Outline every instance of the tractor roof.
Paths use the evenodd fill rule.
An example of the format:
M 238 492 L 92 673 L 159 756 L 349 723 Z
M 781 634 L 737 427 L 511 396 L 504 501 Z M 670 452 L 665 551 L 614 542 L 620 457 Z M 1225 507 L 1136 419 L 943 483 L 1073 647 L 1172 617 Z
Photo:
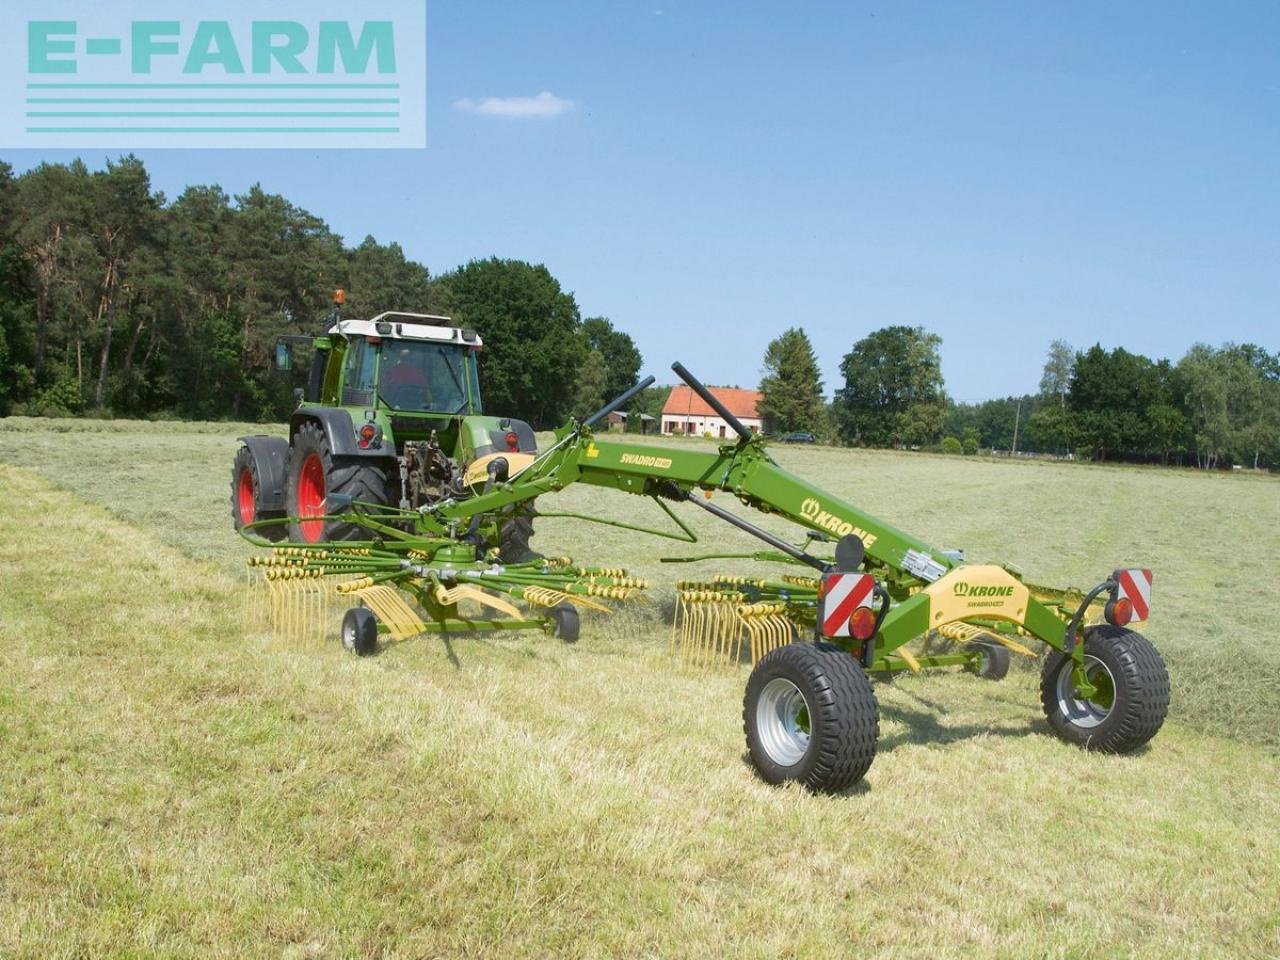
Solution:
M 477 332 L 455 326 L 450 317 L 393 311 L 387 311 L 367 320 L 347 319 L 340 320 L 331 332 L 347 336 L 374 336 L 383 338 L 454 342 L 458 342 L 470 347 L 478 347 L 483 344 Z

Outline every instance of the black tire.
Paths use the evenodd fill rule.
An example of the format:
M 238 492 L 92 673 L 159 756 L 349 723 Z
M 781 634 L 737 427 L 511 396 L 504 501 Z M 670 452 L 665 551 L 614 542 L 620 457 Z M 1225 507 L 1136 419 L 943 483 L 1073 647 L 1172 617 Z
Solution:
M 501 528 L 499 534 L 499 560 L 506 564 L 516 564 L 543 559 L 542 555 L 532 550 L 529 541 L 534 534 L 532 517 L 522 515 L 511 518 Z
M 981 643 L 981 656 L 965 666 L 967 670 L 981 678 L 994 681 L 998 681 L 1006 677 L 1010 668 L 1011 656 L 1010 651 L 1004 646 L 994 643 Z
M 1133 631 L 1101 623 L 1084 630 L 1084 656 L 1090 680 L 1100 687 L 1097 702 L 1076 700 L 1071 682 L 1072 659 L 1057 651 L 1051 651 L 1042 671 L 1041 700 L 1049 724 L 1061 739 L 1091 750 L 1110 753 L 1130 753 L 1145 744 L 1160 730 L 1168 711 L 1170 692 L 1168 674 L 1161 656 L 1145 637 Z M 1114 688 L 1108 697 L 1106 686 Z
M 548 609 L 548 614 L 552 617 L 554 624 L 552 632 L 552 636 L 560 639 L 567 644 L 572 644 L 578 641 L 580 634 L 580 620 L 578 610 L 566 600 Z
M 743 720 L 749 756 L 762 779 L 774 785 L 793 779 L 815 792 L 838 792 L 863 779 L 874 759 L 879 735 L 878 705 L 870 682 L 856 658 L 832 644 L 796 642 L 770 652 L 752 669 L 744 699 Z M 808 733 L 801 735 L 807 719 Z
M 341 641 L 344 649 L 359 656 L 367 656 L 377 651 L 377 625 L 375 616 L 369 609 L 362 607 L 349 608 L 344 616 L 341 629 Z
M 320 515 L 315 513 L 314 497 L 306 493 L 302 475 L 310 457 L 318 458 L 323 479 L 322 497 L 335 493 L 359 502 L 385 506 L 393 503 L 393 488 L 388 465 L 378 461 L 334 456 L 324 432 L 316 423 L 308 421 L 299 426 L 293 438 L 286 464 L 286 481 L 285 502 L 289 516 Z M 368 530 L 355 524 L 337 520 L 289 524 L 289 538 L 296 542 L 313 542 L 369 539 L 371 535 Z M 303 488 L 303 499 L 313 499 L 312 508 L 298 502 Z
M 265 511 L 260 508 L 261 492 L 260 476 L 257 461 L 248 445 L 241 445 L 234 460 L 231 478 L 230 503 L 234 527 L 237 532 L 250 522 L 285 516 L 281 511 Z M 283 540 L 287 534 L 286 526 L 282 524 L 250 532 L 272 541 Z

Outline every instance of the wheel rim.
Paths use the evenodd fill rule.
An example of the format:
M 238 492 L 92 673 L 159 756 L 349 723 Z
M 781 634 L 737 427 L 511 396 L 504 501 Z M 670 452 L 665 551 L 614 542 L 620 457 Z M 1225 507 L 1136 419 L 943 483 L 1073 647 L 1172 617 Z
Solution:
M 1057 699 L 1060 712 L 1073 725 L 1084 728 L 1095 728 L 1107 719 L 1114 704 L 1116 687 L 1114 678 L 1109 669 L 1102 661 L 1091 655 L 1085 655 L 1083 663 L 1086 678 L 1097 690 L 1091 699 L 1080 698 L 1076 693 L 1071 662 L 1067 661 L 1059 673 L 1057 681 Z
M 318 454 L 312 452 L 304 460 L 298 477 L 297 508 L 299 517 L 319 517 L 325 514 L 324 502 L 326 493 L 323 464 Z M 324 522 L 319 520 L 303 521 L 299 525 L 303 539 L 308 542 L 319 542 L 323 535 Z
M 798 687 L 786 678 L 778 677 L 766 684 L 760 695 L 757 706 L 757 729 L 762 747 L 770 760 L 781 766 L 795 766 L 804 756 L 810 744 L 810 725 L 808 704 Z
M 256 508 L 254 492 L 254 484 L 252 471 L 247 467 L 240 472 L 237 488 L 237 499 L 238 509 L 241 525 L 248 525 L 254 521 L 256 513 Z
M 354 650 L 356 647 L 356 626 L 353 618 L 344 618 L 341 630 L 341 641 L 344 648 L 348 650 Z

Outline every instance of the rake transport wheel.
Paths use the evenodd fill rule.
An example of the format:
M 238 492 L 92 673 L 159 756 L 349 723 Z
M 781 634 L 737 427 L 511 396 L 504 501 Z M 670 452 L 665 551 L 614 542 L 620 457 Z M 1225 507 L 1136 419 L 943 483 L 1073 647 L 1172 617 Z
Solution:
M 354 607 L 347 610 L 342 623 L 340 636 L 343 648 L 359 656 L 368 656 L 377 650 L 377 623 L 373 612 L 364 607 Z
M 970 663 L 966 665 L 965 669 L 981 678 L 994 681 L 1002 680 L 1007 674 L 1010 666 L 1011 656 L 1010 652 L 1006 647 L 992 643 L 980 644 L 981 652 L 980 656 Z
M 237 531 L 258 520 L 285 516 L 278 511 L 263 511 L 260 507 L 262 489 L 259 470 L 256 458 L 248 445 L 242 445 L 236 455 L 232 469 L 230 502 L 234 526 Z M 276 541 L 283 539 L 287 533 L 283 524 L 264 528 L 256 532 L 267 540 Z
M 1072 659 L 1054 650 L 1044 664 L 1041 683 L 1041 702 L 1051 727 L 1064 740 L 1092 750 L 1110 753 L 1130 753 L 1149 741 L 1160 729 L 1168 711 L 1170 692 L 1168 674 L 1161 656 L 1144 636 L 1120 627 L 1100 623 L 1084 630 L 1084 667 L 1087 678 L 1097 690 L 1089 700 L 1079 697 L 1072 678 Z
M 287 459 L 285 500 L 288 515 L 294 517 L 320 517 L 326 514 L 325 501 L 330 492 L 347 496 L 357 501 L 385 506 L 393 502 L 390 482 L 384 465 L 357 458 L 334 457 L 323 430 L 313 422 L 304 422 L 295 433 Z M 289 525 L 289 537 L 296 542 L 317 543 L 322 541 L 364 539 L 369 535 L 362 527 L 340 521 L 303 520 Z
M 745 693 L 743 719 L 749 755 L 760 776 L 771 785 L 794 779 L 813 791 L 838 792 L 862 779 L 874 760 L 879 732 L 878 705 L 870 682 L 854 657 L 837 646 L 821 643 L 795 642 L 768 653 L 752 670 Z
M 578 641 L 580 634 L 580 620 L 577 608 L 567 601 L 563 601 L 550 608 L 547 612 L 553 621 L 552 636 L 560 639 L 567 644 L 572 644 Z

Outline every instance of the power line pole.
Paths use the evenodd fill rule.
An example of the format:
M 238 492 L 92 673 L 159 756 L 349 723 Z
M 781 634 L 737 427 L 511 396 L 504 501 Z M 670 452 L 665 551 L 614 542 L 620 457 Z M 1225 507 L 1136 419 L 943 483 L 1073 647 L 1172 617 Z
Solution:
M 1011 456 L 1016 456 L 1017 444 L 1020 422 L 1021 399 L 1019 399 L 1016 410 L 1015 421 L 1015 427 L 1013 436 Z

